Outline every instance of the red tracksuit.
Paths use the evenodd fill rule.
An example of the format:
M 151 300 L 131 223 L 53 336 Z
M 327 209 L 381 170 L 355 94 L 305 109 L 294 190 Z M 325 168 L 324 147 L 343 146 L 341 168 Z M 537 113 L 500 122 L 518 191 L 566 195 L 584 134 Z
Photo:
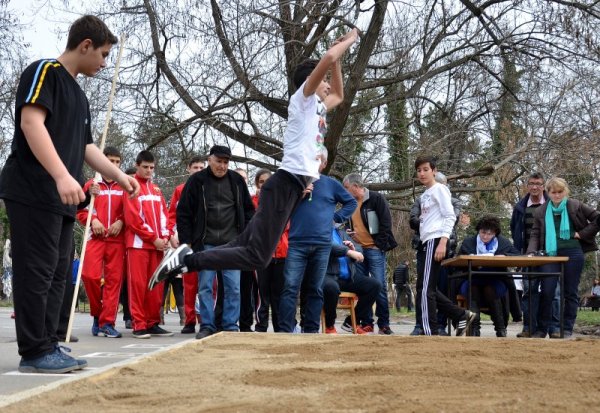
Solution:
M 148 281 L 163 257 L 165 253 L 156 249 L 153 242 L 159 238 L 168 239 L 170 235 L 167 225 L 168 219 L 168 213 L 166 203 L 161 191 L 151 180 L 143 179 L 136 175 L 135 177 L 140 185 L 140 191 L 138 196 L 132 199 L 125 193 L 123 197 L 125 222 L 125 244 L 127 251 L 128 288 L 130 309 L 134 331 L 145 330 L 159 324 L 164 284 L 162 283 L 152 290 L 148 290 Z
M 115 182 L 107 182 L 103 180 L 99 182 L 100 192 L 95 198 L 91 220 L 98 219 L 106 229 L 105 234 L 99 236 L 91 233 L 86 245 L 86 252 L 82 270 L 82 279 L 90 304 L 90 315 L 99 319 L 99 326 L 110 324 L 114 326 L 118 309 L 120 291 L 122 282 L 125 252 L 124 235 L 123 229 L 115 236 L 108 236 L 107 232 L 110 226 L 119 220 L 123 223 L 123 189 Z M 82 225 L 86 225 L 89 209 L 87 208 L 77 212 L 77 218 Z M 86 192 L 94 181 L 90 180 L 83 187 Z
M 184 299 L 185 321 L 185 325 L 196 325 L 197 316 L 195 310 L 195 302 L 198 291 L 198 276 L 197 272 L 183 274 Z M 185 185 L 185 183 L 176 187 L 171 198 L 169 209 L 169 217 L 168 228 L 171 234 L 176 233 L 176 208 L 181 196 L 182 191 Z

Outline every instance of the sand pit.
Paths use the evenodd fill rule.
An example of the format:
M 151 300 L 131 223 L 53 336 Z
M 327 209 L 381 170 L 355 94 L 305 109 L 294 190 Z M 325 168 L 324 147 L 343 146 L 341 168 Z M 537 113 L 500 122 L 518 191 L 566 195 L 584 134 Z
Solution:
M 429 337 L 411 337 L 296 335 L 245 333 L 222 333 L 201 341 L 194 341 L 182 347 L 145 358 L 139 362 L 72 383 L 5 408 L 4 412 L 60 411 L 65 412 L 179 412 L 212 411 L 216 412 L 349 411 L 450 411 L 595 411 L 598 405 L 597 396 L 600 389 L 600 339 L 579 339 L 570 341 Z

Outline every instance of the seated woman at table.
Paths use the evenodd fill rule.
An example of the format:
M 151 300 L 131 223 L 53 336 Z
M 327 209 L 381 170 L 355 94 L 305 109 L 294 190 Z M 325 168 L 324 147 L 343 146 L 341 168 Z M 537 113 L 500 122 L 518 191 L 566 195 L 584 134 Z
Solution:
M 578 308 L 578 287 L 584 263 L 584 253 L 598 249 L 594 239 L 600 228 L 597 223 L 600 213 L 593 208 L 575 199 L 569 198 L 570 192 L 568 185 L 564 179 L 555 177 L 546 182 L 546 187 L 550 200 L 538 208 L 534 214 L 534 221 L 527 253 L 532 254 L 537 251 L 544 250 L 548 256 L 565 256 L 570 258 L 564 265 L 564 288 L 563 292 L 565 301 L 564 314 L 564 338 L 571 338 Z M 531 337 L 544 338 L 549 334 L 551 338 L 560 338 L 559 332 L 549 331 L 552 314 L 552 301 L 559 277 L 541 278 L 541 289 L 538 330 Z M 543 272 L 560 272 L 560 264 L 548 264 L 539 268 Z
M 508 292 L 506 283 L 513 282 L 512 278 L 500 275 L 496 276 L 483 276 L 473 275 L 471 289 L 471 311 L 479 312 L 481 307 L 487 305 L 490 309 L 490 314 L 493 322 L 497 337 L 506 337 L 507 333 L 506 326 L 506 319 L 504 313 L 501 299 Z M 465 238 L 459 250 L 459 254 L 466 255 L 472 254 L 479 255 L 492 255 L 496 256 L 519 255 L 518 251 L 507 238 L 501 236 L 500 221 L 495 216 L 483 216 L 476 225 L 477 235 Z M 466 280 L 461 283 L 460 291 L 463 296 L 468 296 L 468 281 Z M 491 268 L 487 267 L 476 269 L 482 271 L 504 272 L 506 268 Z M 480 325 L 473 324 L 473 335 L 480 336 Z

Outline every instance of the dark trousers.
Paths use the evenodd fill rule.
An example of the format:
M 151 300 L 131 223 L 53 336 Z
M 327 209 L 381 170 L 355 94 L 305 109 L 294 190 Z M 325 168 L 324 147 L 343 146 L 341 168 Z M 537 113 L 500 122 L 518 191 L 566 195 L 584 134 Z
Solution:
M 221 246 L 198 252 L 186 257 L 185 262 L 191 272 L 204 269 L 221 270 L 229 269 L 252 270 L 265 268 L 269 263 L 287 223 L 292 213 L 302 198 L 302 193 L 305 187 L 298 178 L 286 171 L 280 169 L 271 176 L 261 189 L 261 196 L 257 211 L 242 233 L 230 243 Z
M 422 326 L 425 335 L 436 335 L 439 329 L 436 313 L 438 308 L 454 321 L 458 321 L 466 312 L 456 305 L 437 289 L 438 279 L 441 263 L 433 258 L 440 240 L 438 237 L 419 244 L 417 251 L 417 278 L 416 317 L 417 323 Z
M 239 327 L 241 332 L 248 332 L 252 331 L 252 327 L 254 320 L 254 316 L 255 308 L 258 304 L 258 284 L 256 271 L 242 271 L 240 274 L 240 306 Z
M 127 279 L 126 266 L 124 266 L 124 274 L 121 289 L 119 300 L 122 306 L 123 312 L 123 321 L 130 321 L 132 320 L 130 311 L 129 306 L 128 284 Z
M 380 281 L 372 277 L 365 276 L 357 273 L 353 279 L 337 279 L 329 275 L 325 275 L 323 283 L 323 294 L 324 298 L 323 309 L 325 313 L 325 323 L 326 327 L 331 327 L 335 324 L 338 299 L 341 291 L 356 293 L 358 297 L 358 302 L 355 308 L 355 311 L 358 322 L 362 324 L 366 320 L 370 318 L 370 312 L 382 288 Z
M 283 289 L 285 258 L 273 258 L 270 264 L 263 270 L 258 270 L 258 282 L 259 300 L 257 304 L 255 331 L 262 332 L 266 332 L 268 328 L 269 314 L 269 308 L 271 311 L 272 324 L 275 332 L 279 332 L 279 311 L 280 297 Z
M 73 269 L 73 263 L 75 248 L 74 244 L 70 256 L 70 263 L 67 275 L 65 279 L 65 288 L 64 292 L 62 305 L 60 310 L 59 319 L 59 323 L 57 329 L 57 335 L 60 339 L 66 337 L 67 330 L 71 312 L 71 308 L 73 300 L 74 291 L 74 287 L 72 275 Z
M 413 311 L 413 294 L 410 286 L 407 282 L 407 284 L 400 285 L 395 287 L 396 291 L 396 296 L 395 307 L 397 311 L 401 311 L 401 299 L 402 295 L 406 295 L 406 305 L 409 312 Z
M 66 279 L 71 263 L 74 219 L 11 201 L 5 201 L 11 232 L 13 268 L 13 289 L 16 331 L 19 354 L 25 359 L 33 359 L 53 352 L 58 341 L 56 332 L 58 327 L 60 311 L 63 300 Z
M 557 256 L 566 256 L 570 258 L 564 265 L 564 291 L 560 292 L 564 295 L 564 331 L 572 333 L 576 318 L 579 302 L 578 293 L 578 289 L 581 273 L 583 269 L 585 258 L 581 248 L 558 249 Z M 552 333 L 553 303 L 557 286 L 559 279 L 558 277 L 541 278 L 540 313 L 540 321 L 537 330 L 548 333 Z M 546 264 L 539 269 L 544 272 L 560 272 L 560 264 Z
M 183 286 L 183 279 L 175 276 L 170 278 L 166 280 L 163 295 L 163 309 L 166 304 L 170 308 L 169 286 L 170 284 L 174 296 L 177 308 L 182 310 L 184 305 Z M 184 318 L 183 311 L 181 311 L 180 316 Z

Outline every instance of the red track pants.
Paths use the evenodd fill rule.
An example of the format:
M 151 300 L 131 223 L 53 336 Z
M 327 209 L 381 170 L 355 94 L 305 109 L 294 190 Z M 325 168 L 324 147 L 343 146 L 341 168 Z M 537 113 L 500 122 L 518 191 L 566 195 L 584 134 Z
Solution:
M 123 243 L 117 242 L 107 242 L 102 240 L 90 239 L 86 245 L 86 251 L 82 271 L 82 278 L 84 285 L 90 304 L 90 312 L 91 316 L 99 318 L 99 325 L 102 326 L 108 324 L 114 325 L 118 309 L 119 301 L 119 297 L 123 276 L 123 270 L 125 255 L 125 247 Z M 103 285 L 102 278 L 104 279 Z

